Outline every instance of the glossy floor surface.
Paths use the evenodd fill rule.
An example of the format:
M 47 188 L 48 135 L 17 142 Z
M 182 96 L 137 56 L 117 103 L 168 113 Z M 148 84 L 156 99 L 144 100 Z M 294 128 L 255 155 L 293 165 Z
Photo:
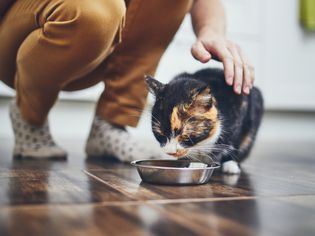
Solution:
M 307 118 L 308 126 L 298 125 L 304 118 L 299 116 L 285 120 L 288 115 L 272 117 L 267 114 L 260 135 L 250 158 L 242 165 L 243 171 L 240 176 L 226 176 L 217 171 L 209 183 L 205 185 L 176 187 L 151 185 L 142 182 L 134 168 L 127 164 L 123 164 L 106 159 L 86 159 L 81 146 L 82 140 L 65 138 L 60 142 L 68 149 L 70 154 L 67 161 L 46 161 L 14 160 L 11 156 L 13 142 L 11 138 L 2 137 L 0 145 L 0 235 L 151 235 L 231 235 L 302 236 L 315 235 L 315 141 L 309 136 L 309 129 L 315 129 L 314 115 Z M 284 121 L 288 129 L 296 129 L 296 136 L 290 137 L 283 135 L 288 131 L 280 130 Z M 278 138 L 280 132 L 284 138 Z

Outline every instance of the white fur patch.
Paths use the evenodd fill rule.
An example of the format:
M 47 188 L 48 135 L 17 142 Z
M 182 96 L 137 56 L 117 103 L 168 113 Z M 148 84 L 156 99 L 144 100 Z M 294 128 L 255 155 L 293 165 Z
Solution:
M 208 140 L 212 144 L 216 143 L 216 142 L 219 138 L 221 134 L 222 131 L 221 122 L 220 122 L 218 127 L 215 133 L 211 138 L 212 139 Z
M 223 176 L 223 180 L 224 184 L 232 186 L 235 186 L 238 182 L 238 178 L 239 180 L 240 176 L 239 174 L 226 174 L 224 175 Z
M 173 138 L 171 138 L 171 139 L 167 141 L 167 142 L 163 148 L 163 151 L 166 153 L 176 153 L 177 149 L 178 149 L 178 145 L 179 145 L 177 141 Z
M 240 174 L 241 171 L 238 165 L 238 163 L 232 160 L 229 161 L 225 162 L 224 162 L 222 166 L 222 169 L 223 173 L 228 174 Z

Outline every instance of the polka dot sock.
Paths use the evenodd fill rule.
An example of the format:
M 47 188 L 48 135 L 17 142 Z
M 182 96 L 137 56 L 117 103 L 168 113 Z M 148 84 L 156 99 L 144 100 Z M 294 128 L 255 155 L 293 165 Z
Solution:
M 120 127 L 107 122 L 99 117 L 97 115 L 94 119 L 90 133 L 87 142 L 85 150 L 88 156 L 113 156 L 124 162 L 129 162 L 133 160 L 144 159 L 151 159 L 160 157 L 160 153 L 155 149 L 150 148 L 148 145 L 141 143 L 132 136 L 124 127 Z
M 31 125 L 25 121 L 23 119 L 19 109 L 17 106 L 15 101 L 12 101 L 9 108 L 10 112 L 10 116 L 12 127 L 14 132 L 15 140 L 15 144 L 13 154 L 16 157 L 36 158 L 40 159 L 55 158 L 66 158 L 67 154 L 63 149 L 57 146 L 52 137 L 50 133 L 48 122 L 47 122 L 42 126 L 35 126 Z

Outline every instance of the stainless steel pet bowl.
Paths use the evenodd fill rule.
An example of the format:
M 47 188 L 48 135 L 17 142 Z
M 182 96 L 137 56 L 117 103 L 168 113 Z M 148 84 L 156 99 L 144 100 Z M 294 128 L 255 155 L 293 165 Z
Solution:
M 221 166 L 217 164 L 206 164 L 199 162 L 194 162 L 187 160 L 139 160 L 131 162 L 132 165 L 137 167 L 138 172 L 141 178 L 144 182 L 155 184 L 170 185 L 196 185 L 203 184 L 207 183 L 210 179 L 214 170 L 215 169 Z

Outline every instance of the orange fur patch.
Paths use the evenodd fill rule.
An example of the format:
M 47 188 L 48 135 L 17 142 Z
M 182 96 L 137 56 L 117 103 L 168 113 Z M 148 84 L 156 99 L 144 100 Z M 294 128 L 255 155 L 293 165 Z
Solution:
M 244 136 L 241 142 L 240 147 L 242 149 L 247 149 L 247 148 L 252 142 L 253 141 L 251 136 L 248 134 L 245 136 Z
M 160 134 L 161 136 L 163 133 L 160 128 L 161 127 L 156 124 L 154 124 L 153 123 L 152 128 L 154 131 L 155 132 Z
M 182 125 L 182 122 L 180 118 L 179 117 L 178 107 L 174 107 L 171 115 L 171 128 L 172 130 L 176 129 L 180 129 Z
M 209 132 L 209 137 L 213 136 L 217 131 L 219 127 L 220 123 L 219 119 L 218 118 L 218 112 L 217 108 L 213 105 L 210 110 L 203 115 L 208 119 L 211 120 L 213 124 L 214 124 L 212 129 L 210 133 Z
M 218 120 L 218 111 L 216 107 L 214 106 L 212 106 L 205 114 L 204 112 L 204 116 L 208 119 L 214 121 Z
M 190 104 L 181 104 L 180 106 L 174 107 L 171 116 L 171 128 L 174 132 L 175 129 L 181 129 L 184 125 L 183 137 L 181 137 L 179 141 L 186 138 L 185 136 L 202 132 L 202 126 L 200 127 L 196 124 L 185 124 L 186 120 L 189 120 L 190 117 L 204 117 L 205 120 L 210 120 L 212 124 L 212 128 L 209 134 L 209 137 L 213 136 L 219 128 L 220 124 L 218 117 L 218 111 L 216 107 L 216 102 L 214 98 L 209 94 L 211 91 L 207 90 L 195 97 L 195 100 Z M 211 108 L 207 110 L 207 105 L 210 98 L 212 103 Z
M 214 136 L 212 135 L 216 134 L 217 130 L 218 130 L 220 125 L 220 121 L 218 120 L 216 120 L 214 125 L 212 129 L 209 134 L 209 137 Z

